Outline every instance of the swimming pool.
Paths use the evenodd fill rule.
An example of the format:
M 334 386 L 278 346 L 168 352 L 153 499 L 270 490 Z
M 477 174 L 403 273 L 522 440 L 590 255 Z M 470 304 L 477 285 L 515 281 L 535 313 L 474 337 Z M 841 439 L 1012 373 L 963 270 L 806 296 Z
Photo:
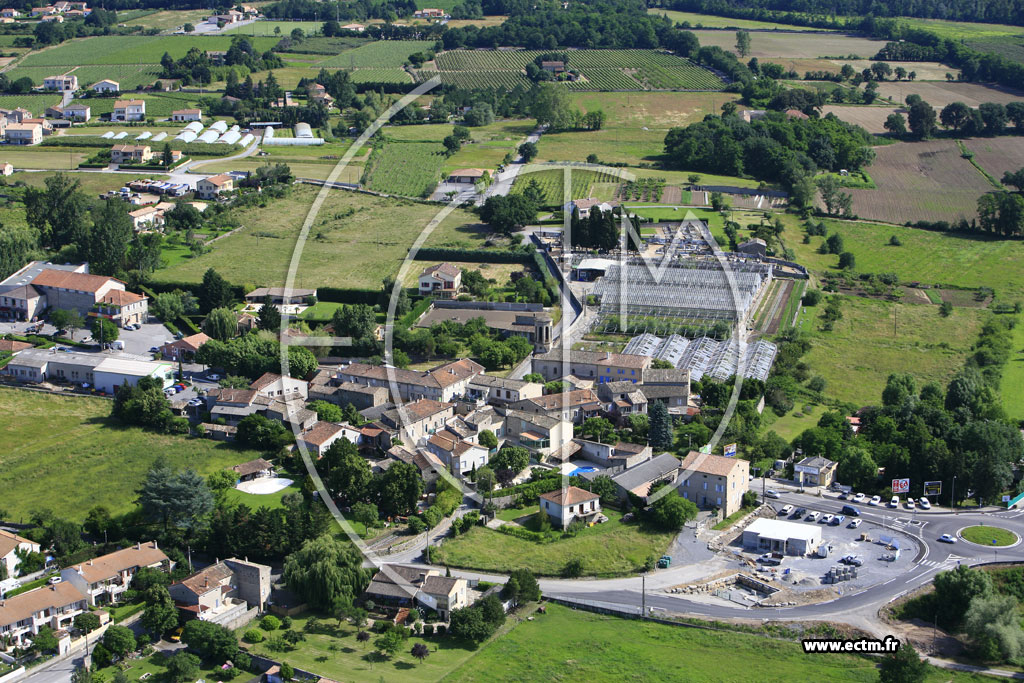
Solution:
M 585 466 L 587 467 L 578 467 L 568 473 L 568 476 L 576 476 L 585 473 L 593 472 L 598 471 L 596 467 Z

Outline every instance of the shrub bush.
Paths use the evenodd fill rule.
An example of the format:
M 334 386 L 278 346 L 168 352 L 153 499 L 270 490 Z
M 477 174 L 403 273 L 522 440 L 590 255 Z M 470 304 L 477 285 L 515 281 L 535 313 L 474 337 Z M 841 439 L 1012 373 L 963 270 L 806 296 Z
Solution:
M 243 636 L 243 640 L 248 643 L 253 644 L 262 642 L 264 638 L 262 634 L 259 630 L 255 629 L 249 629 L 244 632 Z
M 275 616 L 271 615 L 265 615 L 260 622 L 260 626 L 263 630 L 270 631 L 274 631 L 281 627 L 281 620 Z
M 435 630 L 434 625 L 430 624 L 426 624 L 423 629 L 424 635 L 427 636 L 432 636 Z

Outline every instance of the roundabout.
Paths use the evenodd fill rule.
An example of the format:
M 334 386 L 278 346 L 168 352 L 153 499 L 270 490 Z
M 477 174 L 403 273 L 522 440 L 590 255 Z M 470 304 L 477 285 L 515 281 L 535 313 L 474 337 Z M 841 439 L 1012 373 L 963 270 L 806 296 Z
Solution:
M 963 540 L 972 544 L 990 547 L 1013 547 L 1020 543 L 1020 537 L 1012 531 L 1000 527 L 980 525 L 961 528 L 958 532 L 958 536 Z

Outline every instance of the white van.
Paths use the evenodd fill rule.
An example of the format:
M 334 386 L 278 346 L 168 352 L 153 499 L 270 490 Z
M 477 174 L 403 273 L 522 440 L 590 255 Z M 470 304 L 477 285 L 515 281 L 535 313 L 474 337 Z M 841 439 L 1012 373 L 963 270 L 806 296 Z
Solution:
M 115 340 L 108 345 L 109 348 L 113 350 L 119 350 L 123 351 L 125 348 L 125 342 L 122 340 Z

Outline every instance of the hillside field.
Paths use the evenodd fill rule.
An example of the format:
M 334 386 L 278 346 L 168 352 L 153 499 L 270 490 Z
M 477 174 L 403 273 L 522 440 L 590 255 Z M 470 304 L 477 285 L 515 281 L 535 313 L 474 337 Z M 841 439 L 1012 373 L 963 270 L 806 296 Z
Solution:
M 751 49 L 745 60 L 754 57 L 759 59 L 774 58 L 788 68 L 784 58 L 788 57 L 807 59 L 845 57 L 870 59 L 885 45 L 885 41 L 875 40 L 849 35 L 831 33 L 779 32 L 751 32 Z M 696 30 L 692 32 L 697 36 L 701 46 L 715 45 L 730 51 L 735 51 L 735 31 Z
M 0 391 L 0 409 L 5 414 L 19 417 L 0 423 L 0 490 L 4 491 L 1 504 L 11 520 L 25 521 L 34 509 L 49 509 L 59 516 L 81 522 L 92 506 L 105 505 L 113 515 L 127 512 L 133 507 L 136 493 L 150 465 L 159 457 L 164 457 L 176 469 L 194 468 L 203 475 L 259 457 L 260 453 L 209 440 L 163 435 L 118 425 L 108 418 L 112 404 L 111 400 L 82 396 L 63 397 L 2 387 Z

